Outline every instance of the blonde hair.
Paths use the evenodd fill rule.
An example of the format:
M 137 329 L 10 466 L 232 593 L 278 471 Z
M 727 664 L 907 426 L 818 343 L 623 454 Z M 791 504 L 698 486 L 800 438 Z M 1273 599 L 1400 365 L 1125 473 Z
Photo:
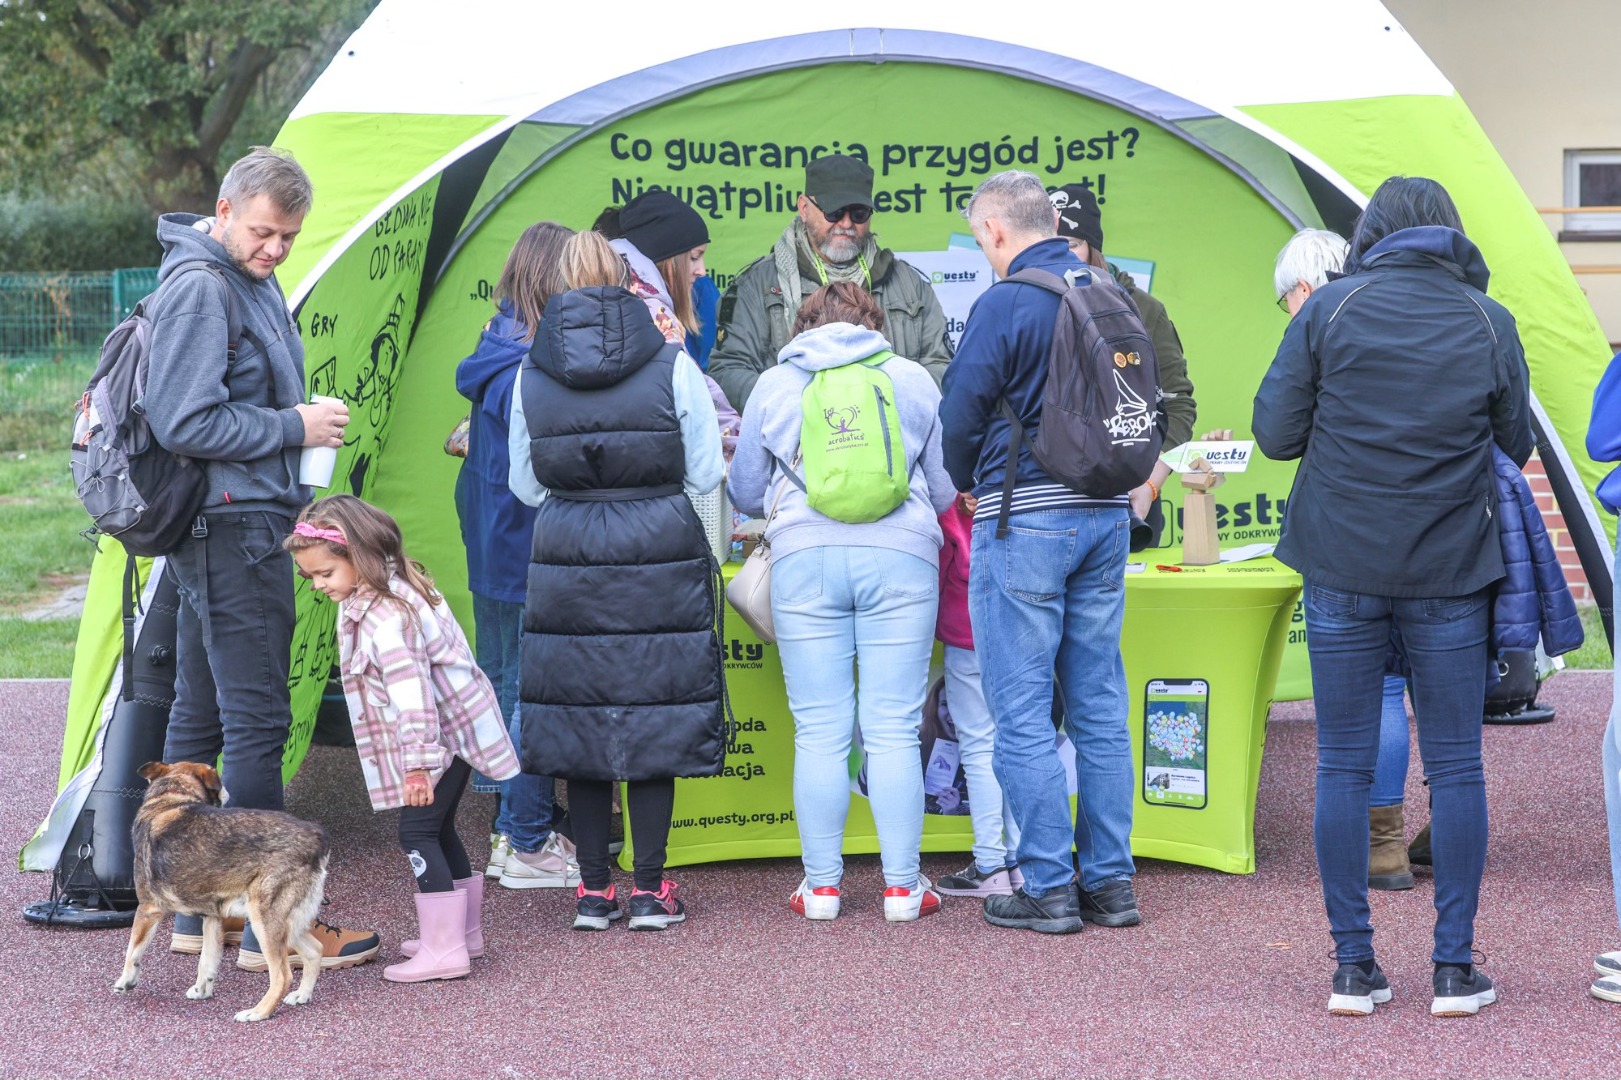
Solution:
M 292 553 L 318 547 L 351 563 L 361 584 L 373 590 L 378 599 L 387 597 L 409 608 L 404 599 L 390 589 L 390 578 L 396 573 L 431 605 L 437 606 L 443 599 L 423 566 L 407 556 L 403 549 L 403 537 L 397 522 L 385 512 L 351 495 L 337 494 L 317 500 L 300 512 L 298 521 L 320 529 L 338 531 L 344 538 L 343 542 L 293 533 L 284 540 L 283 548 Z
M 659 262 L 656 266 L 670 293 L 675 317 L 687 333 L 699 333 L 702 328 L 702 323 L 697 314 L 692 300 L 692 289 L 694 278 L 692 271 L 693 263 L 688 252 L 683 252 Z
M 571 290 L 592 287 L 624 286 L 627 276 L 626 265 L 601 234 L 587 230 L 572 235 L 564 244 L 561 255 L 561 272 L 566 287 Z
M 524 327 L 523 342 L 532 341 L 550 296 L 564 290 L 559 257 L 568 238 L 573 235 L 572 230 L 555 222 L 543 221 L 528 227 L 520 236 L 508 257 L 495 290 L 495 302 L 511 301 L 517 321 Z

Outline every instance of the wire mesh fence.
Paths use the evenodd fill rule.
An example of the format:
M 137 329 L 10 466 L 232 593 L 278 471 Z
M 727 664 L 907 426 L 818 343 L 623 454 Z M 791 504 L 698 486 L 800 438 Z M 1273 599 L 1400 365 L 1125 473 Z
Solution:
M 144 268 L 103 272 L 0 273 L 0 450 L 66 445 L 71 427 L 72 407 L 94 369 L 100 346 L 107 333 L 157 286 L 157 269 Z

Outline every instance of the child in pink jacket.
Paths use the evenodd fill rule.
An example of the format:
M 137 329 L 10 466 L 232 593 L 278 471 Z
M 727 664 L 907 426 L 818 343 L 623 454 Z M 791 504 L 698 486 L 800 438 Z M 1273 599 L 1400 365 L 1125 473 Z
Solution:
M 415 898 L 421 935 L 400 945 L 406 961 L 384 969 L 385 980 L 415 982 L 463 977 L 484 950 L 480 913 L 484 875 L 474 870 L 457 833 L 455 815 L 474 767 L 496 780 L 510 779 L 520 769 L 493 686 L 475 663 L 465 635 L 424 570 L 404 553 L 399 526 L 389 515 L 351 495 L 333 495 L 307 506 L 284 544 L 311 587 L 337 603 L 340 667 L 363 772 L 375 811 L 400 807 L 399 839 L 420 888 Z
M 935 887 L 944 894 L 963 896 L 1007 895 L 1024 883 L 1017 867 L 1018 829 L 992 768 L 995 727 L 983 691 L 968 610 L 968 590 L 973 496 L 964 494 L 938 518 L 944 538 L 940 554 L 940 601 L 936 637 L 944 645 L 945 681 L 944 704 L 957 735 L 961 760 L 968 788 L 970 814 L 974 837 L 974 861 L 962 871 L 941 877 Z

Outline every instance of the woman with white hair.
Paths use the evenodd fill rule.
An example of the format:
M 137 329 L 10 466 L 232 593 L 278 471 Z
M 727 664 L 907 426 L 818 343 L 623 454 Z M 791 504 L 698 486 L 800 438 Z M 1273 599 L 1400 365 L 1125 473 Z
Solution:
M 1314 291 L 1340 272 L 1348 249 L 1348 242 L 1336 233 L 1327 230 L 1306 228 L 1296 233 L 1279 253 L 1275 266 L 1274 281 L 1278 305 L 1293 317 Z

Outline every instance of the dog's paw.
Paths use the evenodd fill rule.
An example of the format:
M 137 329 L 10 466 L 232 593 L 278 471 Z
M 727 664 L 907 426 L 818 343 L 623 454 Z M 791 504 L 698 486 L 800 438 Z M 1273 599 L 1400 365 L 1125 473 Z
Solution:
M 115 993 L 124 993 L 134 988 L 137 984 L 137 977 L 132 974 L 127 976 L 122 976 L 113 984 L 112 988 Z
M 203 1000 L 211 998 L 214 992 L 214 980 L 208 980 L 204 982 L 200 982 L 186 989 L 185 995 L 188 999 L 197 1000 Z
M 300 989 L 297 989 L 290 993 L 283 999 L 283 1003 L 287 1005 L 300 1005 L 305 1004 L 312 1000 L 312 991 Z
M 261 1021 L 267 1019 L 269 1014 L 259 1014 L 254 1008 L 237 1012 L 234 1017 L 235 1021 L 245 1023 Z

